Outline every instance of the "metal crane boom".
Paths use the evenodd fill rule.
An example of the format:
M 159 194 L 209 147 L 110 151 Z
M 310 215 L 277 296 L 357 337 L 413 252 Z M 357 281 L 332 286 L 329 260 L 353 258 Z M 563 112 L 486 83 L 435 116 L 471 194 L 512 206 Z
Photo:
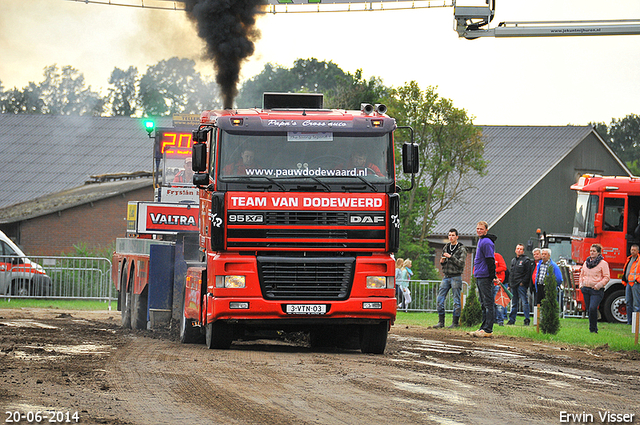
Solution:
M 640 19 L 610 20 L 580 21 L 549 21 L 527 22 L 501 22 L 496 28 L 487 28 L 494 16 L 495 10 L 495 2 L 488 6 L 454 6 L 455 28 L 461 38 L 474 39 L 481 37 L 545 37 L 568 36 L 592 36 L 615 35 L 640 35 Z

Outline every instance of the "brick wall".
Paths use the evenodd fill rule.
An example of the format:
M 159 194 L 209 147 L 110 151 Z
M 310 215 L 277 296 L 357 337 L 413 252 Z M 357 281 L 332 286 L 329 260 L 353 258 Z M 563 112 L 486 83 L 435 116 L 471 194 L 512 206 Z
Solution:
M 75 207 L 56 213 L 21 222 L 20 227 L 20 239 L 19 244 L 26 255 L 57 255 L 75 252 L 74 245 L 85 244 L 89 249 L 103 250 L 114 246 L 116 237 L 126 237 L 126 219 L 127 205 L 129 201 L 153 201 L 153 187 L 143 188 L 91 203 Z

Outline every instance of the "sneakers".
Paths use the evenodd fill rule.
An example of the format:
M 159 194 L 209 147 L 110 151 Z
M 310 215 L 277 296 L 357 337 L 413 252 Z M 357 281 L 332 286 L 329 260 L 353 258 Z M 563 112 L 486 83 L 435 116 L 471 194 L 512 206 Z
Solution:
M 473 337 L 484 338 L 490 338 L 494 335 L 492 333 L 488 333 L 481 329 L 479 330 L 474 332 L 470 332 L 469 335 Z
M 530 324 L 530 319 L 525 319 L 524 322 L 524 326 L 529 326 Z
M 508 321 L 507 325 L 515 325 L 515 321 L 510 321 L 512 320 Z M 526 321 L 525 322 L 526 324 Z

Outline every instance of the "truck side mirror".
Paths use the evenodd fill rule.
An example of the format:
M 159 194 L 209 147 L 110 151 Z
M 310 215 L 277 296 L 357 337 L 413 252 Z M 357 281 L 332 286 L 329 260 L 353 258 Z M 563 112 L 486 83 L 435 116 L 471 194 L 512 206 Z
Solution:
M 206 157 L 206 143 L 198 143 L 193 145 L 192 150 L 192 168 L 194 172 L 202 172 L 206 171 L 207 166 Z
M 598 234 L 602 232 L 603 218 L 603 214 L 601 213 L 596 213 L 594 219 L 594 233 Z
M 418 145 L 415 143 L 403 143 L 402 147 L 403 172 L 406 174 L 416 174 L 419 170 L 419 154 Z
M 209 184 L 209 175 L 205 173 L 197 173 L 193 175 L 193 179 L 192 181 L 193 185 L 198 186 L 196 187 L 208 186 Z

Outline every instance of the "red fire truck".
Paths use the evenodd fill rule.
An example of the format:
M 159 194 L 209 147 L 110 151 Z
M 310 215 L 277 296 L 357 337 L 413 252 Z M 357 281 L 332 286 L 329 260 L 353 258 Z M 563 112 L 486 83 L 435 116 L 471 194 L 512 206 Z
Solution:
M 640 244 L 640 179 L 635 177 L 605 177 L 597 175 L 584 175 L 570 188 L 577 191 L 577 203 L 572 238 L 572 258 L 579 266 L 589 255 L 590 246 L 595 242 L 603 246 L 603 254 L 610 267 L 611 279 L 605 288 L 605 295 L 600 307 L 602 316 L 608 321 L 627 323 L 627 308 L 625 300 L 625 289 L 621 280 L 624 265 L 632 244 Z M 578 289 L 575 293 L 578 307 L 584 310 L 582 295 Z M 580 269 L 575 268 L 575 283 Z
M 393 132 L 397 127 L 394 119 L 387 117 L 385 105 L 363 104 L 360 111 L 322 109 L 322 95 L 265 94 L 263 109 L 204 111 L 198 129 L 193 132 L 193 183 L 199 189 L 197 259 L 185 259 L 186 269 L 183 287 L 172 297 L 181 299 L 180 340 L 186 343 L 204 340 L 209 348 L 228 348 L 233 341 L 251 332 L 309 332 L 311 346 L 356 342 L 364 353 L 383 353 L 388 331 L 395 319 L 396 311 L 393 252 L 397 251 L 399 240 L 399 188 L 396 184 Z M 403 172 L 413 175 L 418 170 L 418 146 L 411 142 L 402 146 Z M 126 326 L 126 313 L 137 326 L 136 313 L 146 305 L 136 299 L 143 291 L 134 284 L 128 313 L 124 296 L 123 322 Z M 129 282 L 132 271 L 126 267 L 116 267 L 114 259 L 114 270 L 123 282 Z M 183 208 L 192 212 L 194 205 L 184 203 Z

